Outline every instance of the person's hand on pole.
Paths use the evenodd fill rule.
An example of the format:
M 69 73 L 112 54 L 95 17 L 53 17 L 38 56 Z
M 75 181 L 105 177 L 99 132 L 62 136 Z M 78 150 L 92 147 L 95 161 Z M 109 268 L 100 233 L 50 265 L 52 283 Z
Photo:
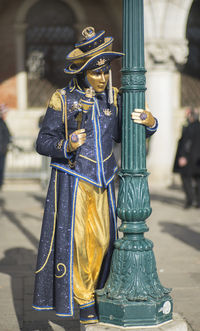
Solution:
M 131 117 L 134 122 L 134 123 L 141 124 L 142 124 L 151 128 L 155 126 L 156 122 L 156 121 L 151 112 L 150 112 L 148 107 L 145 108 L 147 109 L 137 109 L 137 108 L 132 112 Z

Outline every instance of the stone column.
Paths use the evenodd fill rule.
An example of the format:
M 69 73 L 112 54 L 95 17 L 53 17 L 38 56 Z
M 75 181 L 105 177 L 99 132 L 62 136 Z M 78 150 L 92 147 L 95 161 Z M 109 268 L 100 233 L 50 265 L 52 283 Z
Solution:
M 151 183 L 154 183 L 166 186 L 172 183 L 172 170 L 176 148 L 175 116 L 175 114 L 180 107 L 180 74 L 176 68 L 186 62 L 188 51 L 186 39 L 179 42 L 160 41 L 156 40 L 146 44 L 146 55 L 147 77 L 147 90 L 146 99 L 149 106 L 154 115 L 158 118 L 159 126 L 157 134 L 152 137 L 150 141 L 149 155 L 147 159 L 148 170 L 151 174 L 150 179 Z

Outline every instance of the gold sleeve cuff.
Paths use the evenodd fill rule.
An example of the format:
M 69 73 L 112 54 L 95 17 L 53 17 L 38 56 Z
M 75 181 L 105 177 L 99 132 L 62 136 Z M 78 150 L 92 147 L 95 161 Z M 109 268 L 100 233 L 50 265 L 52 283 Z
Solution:
M 51 98 L 48 106 L 53 109 L 59 111 L 63 110 L 62 109 L 62 106 L 60 96 L 58 91 L 54 92 L 54 93 Z

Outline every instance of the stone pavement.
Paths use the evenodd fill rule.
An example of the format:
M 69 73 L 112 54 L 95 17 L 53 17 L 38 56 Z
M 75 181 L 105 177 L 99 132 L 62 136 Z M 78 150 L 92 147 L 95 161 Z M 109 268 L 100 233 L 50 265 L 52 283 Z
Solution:
M 16 331 L 20 330 L 43 331 L 49 330 L 54 331 L 79 331 L 78 310 L 76 310 L 75 320 L 68 320 L 56 317 L 53 312 L 38 312 L 31 309 L 32 300 L 33 284 L 37 249 L 40 232 L 45 194 L 38 185 L 6 185 L 4 189 L 0 194 L 0 307 L 0 331 Z M 164 286 L 173 288 L 172 295 L 174 302 L 174 311 L 184 317 L 193 331 L 200 331 L 200 209 L 193 209 L 186 210 L 182 209 L 183 202 L 183 193 L 177 189 L 166 189 L 155 187 L 150 187 L 153 212 L 147 223 L 151 230 L 145 235 L 154 242 L 154 251 L 156 258 L 159 277 Z

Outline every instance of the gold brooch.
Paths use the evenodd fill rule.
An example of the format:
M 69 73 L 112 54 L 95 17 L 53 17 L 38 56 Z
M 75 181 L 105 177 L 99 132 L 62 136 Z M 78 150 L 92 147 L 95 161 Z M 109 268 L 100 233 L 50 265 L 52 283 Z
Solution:
M 95 36 L 95 29 L 92 27 L 86 27 L 82 32 L 83 37 L 87 40 L 88 39 L 93 38 L 91 37 Z
M 106 60 L 106 59 L 101 58 L 97 63 L 98 66 L 101 66 L 105 64 Z
M 103 111 L 106 116 L 111 116 L 112 114 L 111 110 L 109 109 L 104 109 Z
M 74 102 L 70 109 L 69 108 L 69 112 L 71 112 L 75 110 L 77 110 L 81 108 L 81 103 L 77 101 L 74 101 Z

